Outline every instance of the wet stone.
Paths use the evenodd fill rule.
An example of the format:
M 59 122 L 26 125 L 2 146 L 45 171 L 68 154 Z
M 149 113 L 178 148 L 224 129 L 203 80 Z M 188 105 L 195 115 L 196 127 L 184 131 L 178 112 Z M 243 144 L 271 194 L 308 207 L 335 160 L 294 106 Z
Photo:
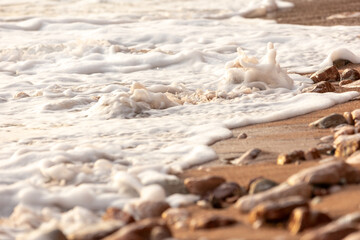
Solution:
M 344 80 L 342 80 L 339 82 L 339 86 L 346 86 L 346 85 L 354 82 L 354 80 L 348 79 Z
M 210 229 L 233 225 L 237 223 L 237 220 L 233 218 L 223 216 L 219 216 L 214 215 L 210 216 L 203 216 L 192 219 L 190 223 L 190 227 L 195 230 L 202 229 Z
M 250 163 L 253 160 L 257 158 L 262 151 L 261 150 L 257 148 L 252 148 L 254 149 L 251 149 L 246 152 L 240 157 L 232 161 L 232 163 L 238 165 Z
M 357 110 L 353 110 L 351 113 L 352 118 L 354 121 L 359 120 L 360 120 L 360 109 L 355 109 Z
M 321 157 L 320 152 L 315 148 L 313 148 L 309 150 L 304 153 L 305 159 L 308 160 L 313 160 L 320 159 Z
M 257 179 L 256 179 L 249 184 L 249 194 L 254 194 L 268 190 L 278 185 L 279 184 L 271 180 L 264 178 L 259 178 Z
M 207 176 L 203 177 L 195 177 L 187 178 L 183 181 L 187 189 L 190 193 L 203 196 L 207 193 L 214 190 L 216 188 L 220 185 L 226 181 L 223 177 L 215 176 Z
M 301 207 L 293 210 L 289 219 L 288 226 L 288 230 L 293 234 L 297 234 L 305 230 L 306 229 L 326 224 L 332 221 L 332 219 L 326 214 L 321 212 L 315 211 L 311 211 L 309 208 L 305 207 Z
M 336 67 L 337 66 L 332 66 L 328 67 L 321 69 L 312 75 L 311 76 L 310 78 L 316 83 L 324 81 L 340 81 L 340 74 Z
M 351 155 L 355 152 L 360 149 L 360 134 L 358 133 L 359 134 L 347 135 L 341 135 L 335 139 L 337 140 L 334 141 L 334 145 L 336 149 L 335 154 L 335 156 L 340 157 L 347 157 Z
M 297 150 L 287 154 L 280 154 L 277 159 L 277 164 L 279 165 L 283 165 L 295 162 L 299 160 L 305 160 L 305 156 L 303 151 L 301 150 Z
M 353 120 L 351 112 L 344 112 L 343 115 L 346 120 L 348 124 L 353 125 L 354 125 L 354 118 Z
M 355 69 L 347 69 L 343 71 L 341 75 L 341 79 L 344 80 L 359 80 L 360 78 L 360 73 Z
M 321 81 L 321 82 L 316 83 L 309 87 L 303 89 L 302 92 L 305 93 L 319 93 L 334 92 L 336 91 L 335 87 L 329 82 L 325 81 Z
M 127 225 L 111 235 L 103 239 L 104 240 L 142 240 L 147 239 L 152 240 L 151 238 L 156 234 L 152 233 L 153 229 L 160 227 L 162 228 L 162 231 L 167 231 L 169 236 L 167 238 L 171 237 L 171 232 L 167 225 L 165 221 L 161 219 L 145 219 L 140 221 Z
M 237 138 L 238 140 L 242 139 L 246 139 L 248 137 L 246 133 L 243 133 L 239 134 Z
M 207 199 L 213 208 L 222 208 L 227 207 L 235 202 L 242 196 L 246 195 L 246 189 L 245 189 L 236 183 L 234 182 L 226 182 L 217 187 L 212 193 L 211 192 L 207 198 Z
M 343 135 L 352 135 L 356 133 L 357 132 L 357 128 L 355 128 L 355 127 L 351 125 L 346 125 L 348 126 L 344 126 L 337 130 L 334 134 L 334 139 L 335 139 L 340 136 Z
M 124 224 L 128 224 L 133 222 L 135 221 L 133 217 L 128 213 L 125 212 L 120 209 L 113 207 L 111 207 L 107 209 L 105 213 L 102 217 L 103 220 L 106 221 L 114 220 L 123 222 Z
M 308 207 L 307 200 L 301 197 L 297 196 L 293 196 L 289 197 L 283 198 L 276 201 L 269 201 L 261 203 L 252 210 L 249 215 L 249 219 L 250 223 L 258 225 L 259 223 L 270 222 L 282 221 L 287 219 L 295 208 L 302 207 Z
M 338 59 L 334 61 L 333 60 L 333 65 L 337 67 L 338 68 L 345 66 L 350 63 L 352 63 L 352 62 L 346 59 Z
M 163 201 L 144 201 L 137 205 L 135 209 L 133 214 L 136 220 L 137 219 L 144 219 L 149 218 L 160 217 L 164 211 L 171 207 L 170 206 L 167 202 Z
M 327 116 L 326 116 L 313 122 L 309 124 L 309 126 L 314 127 L 325 129 L 326 128 L 335 127 L 341 124 L 347 123 L 347 122 L 343 115 L 335 113 L 332 114 Z
M 172 226 L 177 229 L 184 228 L 187 226 L 187 222 L 191 216 L 191 214 L 188 210 L 180 208 L 170 208 L 163 212 L 162 217 L 166 222 L 167 224 Z

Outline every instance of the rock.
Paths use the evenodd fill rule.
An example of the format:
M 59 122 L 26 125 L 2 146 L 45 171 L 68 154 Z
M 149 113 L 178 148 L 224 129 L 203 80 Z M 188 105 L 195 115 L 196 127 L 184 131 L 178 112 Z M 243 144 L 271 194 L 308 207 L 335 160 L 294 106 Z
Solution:
M 256 159 L 261 152 L 261 150 L 257 148 L 252 148 L 254 149 L 251 149 L 246 152 L 240 157 L 232 161 L 233 164 L 237 164 L 238 165 L 250 163 L 252 160 Z
M 311 160 L 320 159 L 321 157 L 320 152 L 315 148 L 313 148 L 305 152 L 304 157 L 305 155 L 305 160 Z
M 340 136 L 343 135 L 352 135 L 356 133 L 357 131 L 357 130 L 354 126 L 350 125 L 345 125 L 347 126 L 344 126 L 337 130 L 334 134 L 334 139 L 335 139 Z
M 138 204 L 137 205 L 133 211 L 133 215 L 136 220 L 150 218 L 160 217 L 165 210 L 166 210 L 171 207 L 170 206 L 167 202 L 163 201 L 143 201 Z
M 42 233 L 36 236 L 36 239 L 41 240 L 68 240 L 68 239 L 61 230 L 57 229 L 54 229 L 47 232 Z M 81 240 L 80 238 L 79 240 Z
M 128 213 L 125 212 L 120 209 L 114 207 L 110 207 L 109 209 L 108 207 L 105 213 L 102 217 L 103 220 L 105 221 L 114 220 L 123 222 L 124 224 L 128 224 L 133 222 L 135 221 L 133 217 Z
M 271 180 L 264 178 L 258 178 L 250 182 L 249 187 L 249 194 L 254 194 L 262 192 L 270 189 L 278 185 L 279 184 Z
M 254 208 L 252 210 L 249 215 L 249 219 L 250 223 L 257 225 L 266 222 L 282 221 L 287 219 L 295 208 L 302 207 L 308 207 L 308 203 L 304 198 L 297 196 L 293 196 L 284 198 L 274 201 L 268 201 L 261 203 Z
M 354 81 L 355 80 L 348 79 L 346 80 L 342 80 L 339 82 L 339 86 L 341 86 L 341 87 L 346 85 L 349 84 L 353 83 Z
M 288 229 L 292 234 L 296 234 L 306 229 L 326 224 L 332 221 L 332 220 L 327 214 L 320 212 L 316 211 L 312 211 L 307 207 L 301 207 L 293 210 L 289 219 L 288 225 Z
M 211 216 L 203 216 L 205 215 L 198 217 L 191 220 L 190 225 L 191 228 L 195 230 L 202 229 L 211 229 L 216 228 L 233 225 L 237 223 L 237 222 L 238 221 L 233 218 L 222 216 L 213 215 Z
M 279 165 L 283 165 L 287 164 L 292 163 L 299 160 L 305 160 L 305 156 L 303 151 L 301 150 L 297 151 L 297 150 L 287 154 L 280 154 L 277 159 L 277 164 Z
M 170 208 L 163 212 L 162 217 L 166 222 L 167 224 L 172 226 L 177 229 L 184 228 L 187 226 L 187 223 L 190 217 L 191 217 L 191 213 L 186 209 L 180 208 Z
M 359 231 L 352 233 L 346 236 L 343 240 L 360 240 L 360 229 Z
M 217 187 L 207 198 L 213 208 L 222 208 L 227 207 L 231 204 L 237 201 L 240 197 L 245 195 L 247 194 L 246 189 L 245 189 L 236 183 L 234 182 L 226 182 Z
M 342 183 L 356 183 L 360 182 L 360 171 L 348 164 L 342 161 L 333 161 L 331 162 L 323 163 L 323 164 L 302 170 L 299 172 L 289 177 L 286 182 L 291 185 L 297 185 L 301 183 L 304 183 L 316 185 L 332 185 Z
M 239 134 L 237 138 L 238 140 L 242 139 L 246 139 L 248 137 L 246 133 L 243 133 Z
M 320 154 L 331 155 L 333 155 L 335 153 L 335 149 L 332 144 L 328 144 L 322 143 L 323 144 L 319 144 L 316 148 Z
M 360 78 L 360 73 L 355 69 L 347 69 L 343 71 L 341 75 L 341 79 L 344 80 L 359 80 Z
M 354 125 L 354 118 L 353 120 L 351 112 L 344 112 L 343 115 L 346 120 L 348 124 L 353 125 Z
M 69 236 L 68 235 L 69 240 L 95 240 L 102 239 L 112 234 L 117 231 L 126 225 L 122 222 L 114 221 L 105 221 L 97 224 L 90 225 L 83 228 L 81 230 L 74 233 Z
M 153 231 L 159 232 L 159 226 L 162 230 L 160 231 L 167 232 L 168 236 L 165 238 L 169 238 L 172 235 L 170 230 L 163 219 L 145 219 L 140 221 L 127 225 L 111 235 L 103 239 L 104 240 L 152 240 L 151 236 L 156 234 L 152 233 L 153 229 L 157 229 Z
M 357 110 L 353 110 L 351 113 L 352 118 L 355 122 L 355 120 L 360 120 L 360 109 L 355 109 Z
M 261 203 L 267 201 L 275 201 L 282 198 L 286 197 L 295 196 L 300 196 L 306 199 L 311 197 L 312 191 L 312 187 L 305 183 L 300 183 L 296 185 L 290 185 L 286 183 L 283 183 L 266 191 L 262 192 L 252 195 L 248 195 L 241 198 L 236 202 L 235 207 L 241 211 L 241 212 L 246 213 L 252 210 L 256 206 Z
M 345 66 L 350 63 L 352 63 L 352 62 L 346 59 L 338 59 L 334 61 L 333 60 L 333 65 L 337 67 L 338 68 Z
M 339 125 L 347 122 L 343 115 L 335 113 L 332 114 L 324 117 L 313 122 L 308 125 L 312 127 L 322 128 L 322 129 L 326 128 L 335 127 Z
M 323 81 L 316 83 L 309 87 L 302 89 L 302 93 L 319 93 L 334 92 L 336 91 L 335 87 L 329 82 Z
M 341 135 L 336 138 L 334 142 L 334 147 L 336 148 L 335 155 L 337 157 L 347 157 L 351 155 L 355 152 L 360 149 L 360 134 L 358 133 L 359 134 L 347 135 Z
M 346 162 L 350 164 L 359 164 L 360 162 L 360 151 L 355 151 L 357 152 L 354 152 L 351 156 L 346 159 Z
M 332 135 L 328 135 L 320 138 L 320 142 L 325 143 L 332 143 L 334 140 L 334 136 Z
M 328 67 L 321 69 L 309 77 L 315 82 L 313 83 L 316 83 L 324 81 L 340 81 L 340 74 L 336 67 L 337 66 L 331 66 L 329 67 Z
M 213 190 L 226 181 L 223 177 L 215 176 L 207 176 L 203 177 L 197 177 L 185 178 L 184 183 L 188 191 L 193 194 L 200 195 L 204 196 L 207 193 Z

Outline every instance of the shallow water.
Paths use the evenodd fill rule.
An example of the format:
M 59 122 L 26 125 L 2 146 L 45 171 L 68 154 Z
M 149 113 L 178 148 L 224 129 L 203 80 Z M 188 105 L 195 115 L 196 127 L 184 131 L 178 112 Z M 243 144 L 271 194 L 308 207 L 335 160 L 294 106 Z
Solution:
M 52 224 L 57 224 L 69 234 L 84 224 L 98 221 L 101 214 L 108 206 L 123 207 L 126 203 L 139 199 L 146 199 L 148 192 L 162 196 L 161 189 L 144 187 L 157 179 L 174 177 L 166 174 L 169 170 L 177 171 L 218 158 L 208 145 L 218 140 L 233 136 L 229 128 L 291 117 L 328 107 L 349 100 L 359 94 L 352 92 L 341 94 L 300 94 L 300 90 L 312 81 L 296 74 L 289 74 L 295 84 L 260 90 L 244 83 L 228 82 L 226 63 L 237 58 L 237 48 L 241 47 L 248 56 L 261 59 L 259 71 L 273 70 L 277 64 L 291 72 L 311 72 L 329 63 L 329 58 L 349 57 L 360 62 L 357 57 L 341 50 L 327 58 L 329 54 L 343 45 L 358 56 L 358 27 L 314 27 L 276 24 L 272 21 L 240 17 L 251 9 L 261 9 L 261 1 L 253 1 L 250 7 L 246 1 L 214 1 L 210 3 L 202 0 L 174 1 L 159 0 L 115 1 L 43 1 L 39 2 L 20 1 L 2 1 L 4 13 L 0 21 L 0 103 L 1 115 L 0 122 L 2 139 L 0 143 L 0 216 L 9 217 L 0 231 L 1 239 L 11 239 L 40 227 L 45 229 Z M 267 53 L 267 42 L 273 42 L 277 51 L 276 62 L 271 65 Z M 266 74 L 258 74 L 260 83 Z M 49 225 L 42 224 L 51 218 Z

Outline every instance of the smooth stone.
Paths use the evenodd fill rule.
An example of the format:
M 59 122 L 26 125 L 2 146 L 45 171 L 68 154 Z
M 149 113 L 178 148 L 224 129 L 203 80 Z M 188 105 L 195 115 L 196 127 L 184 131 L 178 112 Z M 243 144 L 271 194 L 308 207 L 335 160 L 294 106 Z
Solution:
M 355 120 L 360 120 L 360 109 L 355 109 L 357 110 L 353 110 L 351 113 L 352 118 L 355 122 Z
M 226 182 L 217 187 L 213 192 L 211 192 L 207 198 L 209 202 L 213 208 L 224 208 L 229 206 L 235 202 L 241 197 L 247 194 L 247 193 L 246 189 L 242 187 L 238 184 L 234 182 Z
M 329 155 L 334 155 L 335 151 L 335 149 L 332 144 L 322 143 L 320 144 L 318 144 L 318 146 L 316 148 L 320 154 Z
M 334 92 L 336 91 L 335 87 L 329 82 L 325 81 L 321 81 L 321 82 L 316 83 L 309 87 L 302 89 L 302 93 L 319 93 Z
M 162 215 L 162 219 L 164 219 L 168 225 L 170 225 L 177 229 L 185 228 L 187 227 L 187 223 L 189 219 L 191 216 L 191 212 L 186 209 L 182 208 L 168 208 Z
M 321 157 L 320 152 L 315 148 L 313 148 L 309 150 L 304 153 L 305 159 L 306 160 L 313 160 L 320 159 Z
M 290 185 L 286 183 L 283 183 L 266 191 L 262 192 L 252 195 L 247 195 L 242 197 L 236 202 L 235 207 L 240 211 L 244 213 L 251 211 L 254 207 L 263 202 L 268 201 L 275 201 L 282 198 L 292 196 L 298 196 L 302 197 L 306 199 L 310 198 L 312 194 L 312 190 L 311 186 L 306 183 L 301 183 L 294 185 Z
M 343 135 L 352 135 L 356 133 L 357 131 L 357 130 L 354 126 L 350 125 L 345 125 L 347 126 L 344 126 L 339 129 L 337 129 L 337 130 L 334 134 L 334 139 L 335 139 L 340 136 Z
M 137 204 L 137 205 L 133 211 L 133 215 L 135 219 L 139 220 L 142 219 L 160 217 L 164 211 L 171 207 L 170 206 L 167 202 L 163 201 L 144 201 Z
M 344 80 L 359 80 L 360 78 L 360 73 L 355 69 L 347 69 L 343 71 L 341 75 L 341 79 Z
M 325 129 L 326 128 L 335 127 L 339 125 L 347 122 L 343 115 L 335 113 L 332 114 L 327 116 L 326 116 L 313 122 L 309 124 L 309 126 L 314 127 Z
M 239 134 L 237 138 L 238 140 L 243 139 L 245 139 L 249 136 L 245 133 L 240 133 L 242 134 Z
M 95 240 L 102 239 L 112 234 L 120 229 L 126 225 L 122 222 L 114 221 L 105 221 L 97 224 L 90 225 L 83 228 L 81 230 L 74 233 L 69 236 L 68 237 L 69 240 Z
M 339 82 L 339 86 L 343 87 L 344 86 L 350 84 L 354 82 L 354 80 L 348 79 L 344 80 L 342 80 Z
M 207 193 L 213 190 L 226 181 L 223 177 L 215 176 L 207 176 L 203 177 L 195 177 L 187 178 L 183 181 L 187 189 L 190 193 L 203 196 Z
M 328 135 L 320 138 L 320 142 L 325 143 L 332 143 L 334 140 L 334 136 L 332 135 Z
M 222 216 L 213 215 L 211 216 L 202 216 L 195 218 L 190 221 L 190 225 L 191 229 L 195 230 L 204 229 L 211 229 L 218 228 L 226 226 L 230 226 L 236 224 L 238 221 L 236 219 L 228 217 Z
M 257 225 L 267 222 L 282 221 L 287 219 L 295 208 L 302 207 L 309 207 L 307 200 L 301 197 L 297 196 L 292 196 L 280 199 L 274 201 L 268 201 L 261 203 L 254 208 L 252 210 L 249 215 L 249 219 L 250 223 Z
M 313 83 L 317 83 L 323 81 L 340 81 L 340 74 L 336 67 L 337 66 L 331 66 L 319 70 L 309 77 L 315 82 Z
M 323 163 L 323 164 L 302 170 L 295 174 L 289 177 L 286 182 L 291 185 L 296 185 L 301 183 L 305 183 L 315 185 L 333 185 L 341 183 L 360 183 L 360 171 L 352 166 L 348 164 L 343 161 L 333 161 L 331 162 Z
M 359 134 L 347 135 L 341 135 L 335 139 L 334 143 L 333 144 L 336 149 L 335 154 L 336 157 L 347 157 L 351 155 L 355 152 L 360 149 L 360 134 L 358 133 Z
M 299 160 L 305 160 L 305 158 L 304 151 L 300 150 L 296 150 L 292 152 L 287 154 L 280 154 L 277 159 L 277 164 L 279 165 L 283 165 L 287 164 L 292 163 Z
M 332 221 L 332 220 L 327 214 L 320 212 L 316 211 L 312 211 L 307 207 L 301 207 L 293 210 L 289 219 L 288 226 L 288 230 L 293 234 L 297 234 L 305 230 L 306 229 L 326 224 Z
M 232 164 L 234 164 L 238 165 L 250 163 L 253 160 L 257 158 L 262 151 L 261 150 L 257 148 L 252 148 L 254 149 L 251 149 L 246 152 L 240 157 L 232 161 Z
M 116 232 L 109 236 L 105 238 L 102 239 L 105 240 L 143 240 L 147 239 L 151 240 L 151 238 L 153 234 L 152 232 L 154 228 L 160 227 L 164 230 L 161 231 L 167 231 L 170 238 L 172 235 L 170 230 L 166 224 L 164 220 L 156 218 L 151 219 L 150 217 L 149 219 L 145 219 L 134 223 L 132 223 L 122 228 Z
M 338 68 L 345 66 L 350 63 L 352 63 L 352 62 L 346 59 L 338 59 L 334 61 L 333 60 L 333 65 L 337 67 Z
M 150 235 L 150 240 L 161 240 L 172 239 L 172 235 L 168 227 L 158 226 L 157 226 L 153 228 Z
M 262 192 L 270 189 L 278 185 L 279 184 L 271 180 L 264 178 L 259 178 L 257 179 L 256 179 L 249 184 L 249 194 L 254 194 Z
M 346 120 L 348 124 L 353 125 L 354 125 L 354 120 L 352 116 L 351 112 L 344 112 L 343 115 Z

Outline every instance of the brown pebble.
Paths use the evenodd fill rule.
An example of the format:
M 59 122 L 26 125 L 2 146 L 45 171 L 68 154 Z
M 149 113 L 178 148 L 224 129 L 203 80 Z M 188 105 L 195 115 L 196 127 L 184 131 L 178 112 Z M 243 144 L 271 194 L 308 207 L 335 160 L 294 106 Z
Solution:
M 213 208 L 222 208 L 227 207 L 235 202 L 242 196 L 246 195 L 246 189 L 242 187 L 238 184 L 234 182 L 226 182 L 217 187 L 213 192 L 211 192 L 207 198 Z
M 341 114 L 334 113 L 319 119 L 309 124 L 310 127 L 314 127 L 323 129 L 328 128 L 335 127 L 342 124 L 347 123 L 346 118 Z
M 293 210 L 289 219 L 288 226 L 288 230 L 293 234 L 298 234 L 298 233 L 303 231 L 303 230 L 317 226 L 326 224 L 332 221 L 330 217 L 326 214 L 321 212 L 315 211 L 311 211 L 309 208 L 305 207 L 301 207 Z
M 320 159 L 321 157 L 320 152 L 315 148 L 313 148 L 309 150 L 304 153 L 305 159 L 306 160 L 311 160 Z
M 238 158 L 233 160 L 232 163 L 235 164 L 239 165 L 244 164 L 250 163 L 253 160 L 257 158 L 262 151 L 261 150 L 257 148 L 253 148 L 244 153 L 241 157 Z
M 340 136 L 343 135 L 351 135 L 355 134 L 356 130 L 356 128 L 355 127 L 351 125 L 346 125 L 348 126 L 344 126 L 337 130 L 334 134 L 334 139 L 335 139 Z
M 338 59 L 334 61 L 333 60 L 333 65 L 337 67 L 338 68 L 345 66 L 350 63 L 352 62 L 346 59 Z
M 351 113 L 352 118 L 355 122 L 355 120 L 360 120 L 360 109 L 355 109 L 357 110 L 353 110 Z
M 300 150 L 296 150 L 292 152 L 287 154 L 280 154 L 277 159 L 277 164 L 279 165 L 283 165 L 287 164 L 292 163 L 298 160 L 305 160 L 305 158 L 304 151 Z
M 333 155 L 335 153 L 335 149 L 332 144 L 322 143 L 321 143 L 316 147 L 318 151 L 320 154 L 329 155 Z
M 339 82 L 339 86 L 345 86 L 346 85 L 354 82 L 354 80 L 346 79 L 347 80 L 342 80 Z
M 261 203 L 252 210 L 249 215 L 249 219 L 250 223 L 255 224 L 266 222 L 281 221 L 286 220 L 290 215 L 293 210 L 298 207 L 308 207 L 308 203 L 304 198 L 297 196 L 293 196 L 289 197 L 283 198 L 276 201 L 269 201 Z
M 249 194 L 254 194 L 268 190 L 278 185 L 279 184 L 269 179 L 264 178 L 260 177 L 262 178 L 253 179 L 255 180 L 250 181 L 249 186 Z
M 360 78 L 360 73 L 355 69 L 347 69 L 343 71 L 341 75 L 341 79 L 346 80 L 359 80 Z
M 159 217 L 161 216 L 163 212 L 169 208 L 170 208 L 170 206 L 167 202 L 163 201 L 143 201 L 135 207 L 133 215 L 134 215 L 135 219 L 139 220 L 142 219 Z
M 222 216 L 213 215 L 211 216 L 203 216 L 192 219 L 190 223 L 190 227 L 195 230 L 202 229 L 211 229 L 216 228 L 233 225 L 237 223 L 237 222 L 238 221 L 233 218 Z
M 354 153 L 355 152 L 360 149 L 360 134 L 358 133 L 359 134 L 347 135 L 341 135 L 336 138 L 334 142 L 334 147 L 336 148 L 335 155 L 337 157 L 347 157 Z
M 173 227 L 178 229 L 180 228 L 184 228 L 187 226 L 187 222 L 191 216 L 191 212 L 186 209 L 182 208 L 170 208 L 163 212 L 162 217 L 166 222 L 169 225 L 173 226 Z
M 183 181 L 187 189 L 190 193 L 203 196 L 207 193 L 213 190 L 226 181 L 223 177 L 215 176 L 207 176 L 203 177 L 193 177 L 187 178 Z
M 329 67 L 328 67 L 321 69 L 312 75 L 311 76 L 310 78 L 316 83 L 323 81 L 339 81 L 340 79 L 340 74 L 336 67 L 335 66 L 331 66 Z
M 240 133 L 242 134 L 239 134 L 237 138 L 238 140 L 243 139 L 245 139 L 249 136 L 245 133 Z
M 343 115 L 345 118 L 348 124 L 353 125 L 354 125 L 354 118 L 353 120 L 351 112 L 344 112 Z
M 303 93 L 319 93 L 334 92 L 336 91 L 335 87 L 329 82 L 325 81 L 321 81 L 321 82 L 316 83 L 313 85 L 309 87 L 303 89 L 302 92 Z

